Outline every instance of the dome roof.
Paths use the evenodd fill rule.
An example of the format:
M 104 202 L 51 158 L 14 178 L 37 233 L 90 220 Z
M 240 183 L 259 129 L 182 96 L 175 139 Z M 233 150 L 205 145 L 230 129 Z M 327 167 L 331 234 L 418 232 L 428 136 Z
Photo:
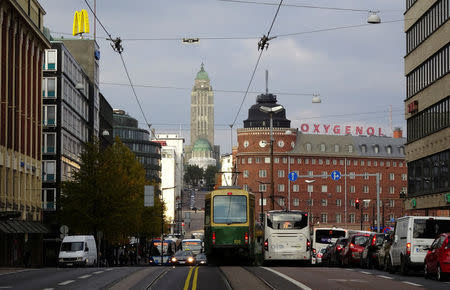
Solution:
M 256 101 L 258 102 L 249 108 L 248 119 L 244 120 L 244 128 L 270 127 L 270 115 L 266 113 L 259 111 L 261 106 L 269 107 L 273 107 L 278 106 L 277 101 L 276 95 L 268 93 L 258 95 Z M 290 128 L 291 121 L 286 118 L 286 112 L 284 108 L 279 112 L 273 114 L 273 128 Z
M 201 80 L 209 80 L 209 77 L 207 73 L 204 69 L 204 65 L 202 62 L 201 67 L 200 71 L 197 74 L 196 79 Z
M 193 147 L 192 151 L 212 151 L 211 145 L 209 143 L 206 139 L 199 138 L 195 143 Z

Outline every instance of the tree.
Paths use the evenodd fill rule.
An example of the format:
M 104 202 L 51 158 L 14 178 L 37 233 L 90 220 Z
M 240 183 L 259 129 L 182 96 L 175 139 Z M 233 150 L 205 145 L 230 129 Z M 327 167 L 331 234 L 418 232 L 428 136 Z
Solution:
M 208 166 L 204 173 L 204 179 L 206 183 L 207 188 L 211 189 L 211 187 L 212 189 L 217 182 L 217 178 L 216 177 L 219 170 L 217 166 L 210 166 L 212 165 Z
M 186 167 L 186 171 L 184 177 L 185 181 L 187 184 L 191 184 L 194 187 L 198 185 L 199 181 L 203 179 L 204 172 L 203 169 L 196 165 L 189 165 Z
M 100 149 L 98 141 L 87 144 L 81 156 L 81 162 L 79 170 L 74 173 L 72 180 L 63 182 L 61 198 L 61 220 L 68 225 L 74 233 L 90 233 L 95 234 L 99 231 L 103 232 L 103 237 L 113 243 L 127 241 L 129 236 L 137 236 L 145 227 L 147 232 L 153 232 L 145 223 L 144 216 L 154 216 L 153 211 L 160 213 L 162 205 L 158 202 L 159 208 L 144 210 L 144 187 L 148 182 L 145 178 L 145 170 L 128 147 L 123 144 L 117 137 L 115 143 L 104 151 Z

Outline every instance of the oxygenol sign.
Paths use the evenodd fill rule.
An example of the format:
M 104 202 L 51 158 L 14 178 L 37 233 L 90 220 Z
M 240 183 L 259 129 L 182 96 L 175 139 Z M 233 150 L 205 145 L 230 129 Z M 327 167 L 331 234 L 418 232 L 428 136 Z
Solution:
M 306 123 L 300 124 L 300 131 L 304 133 L 332 134 L 341 135 L 366 135 L 371 136 L 375 135 L 380 136 L 384 136 L 382 128 L 378 128 L 370 126 L 369 127 L 348 125 L 343 126 L 339 125 L 323 124 L 314 124 L 310 125 Z

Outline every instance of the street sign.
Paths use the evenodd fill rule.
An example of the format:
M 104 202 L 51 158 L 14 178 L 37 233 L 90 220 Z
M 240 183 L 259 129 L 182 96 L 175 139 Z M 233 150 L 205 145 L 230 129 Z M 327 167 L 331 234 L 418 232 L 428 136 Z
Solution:
M 339 171 L 335 170 L 333 171 L 332 171 L 330 175 L 331 175 L 332 180 L 335 180 L 336 181 L 340 179 L 341 177 L 341 173 Z
M 288 175 L 289 180 L 292 181 L 296 181 L 298 177 L 298 174 L 297 173 L 293 171 L 294 172 L 290 172 Z
M 67 234 L 69 229 L 68 226 L 64 225 L 63 224 L 60 228 L 60 233 L 65 235 Z

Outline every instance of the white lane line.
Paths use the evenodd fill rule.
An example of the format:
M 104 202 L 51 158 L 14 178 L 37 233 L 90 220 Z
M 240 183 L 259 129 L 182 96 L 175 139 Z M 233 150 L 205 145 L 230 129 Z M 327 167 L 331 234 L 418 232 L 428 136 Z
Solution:
M 421 287 L 422 287 L 422 285 L 406 281 L 400 281 L 403 283 L 414 286 Z
M 84 279 L 93 276 L 88 274 L 86 275 L 84 275 L 77 278 L 81 279 Z
M 106 271 L 111 271 L 115 269 L 113 268 L 110 268 L 106 269 Z
M 67 285 L 71 283 L 75 282 L 75 280 L 69 280 L 62 282 L 57 285 L 60 285 L 62 286 Z
M 346 268 L 345 269 L 345 270 L 350 271 L 356 271 L 354 269 Z
M 359 272 L 361 273 L 370 275 L 373 273 L 362 271 Z
M 0 286 L 0 289 L 10 289 L 13 287 L 11 286 Z
M 54 290 L 54 288 L 45 288 L 42 290 Z
M 103 271 L 97 271 L 95 272 L 91 273 L 93 274 L 99 274 L 105 272 Z
M 301 289 L 308 290 L 312 290 L 312 289 L 298 281 L 293 279 L 290 277 L 286 275 L 272 269 L 265 267 L 260 267 L 266 270 L 270 271 L 285 279 L 289 281 L 295 285 L 301 288 Z
M 392 280 L 395 278 L 391 277 L 382 275 L 378 275 L 378 277 Z

